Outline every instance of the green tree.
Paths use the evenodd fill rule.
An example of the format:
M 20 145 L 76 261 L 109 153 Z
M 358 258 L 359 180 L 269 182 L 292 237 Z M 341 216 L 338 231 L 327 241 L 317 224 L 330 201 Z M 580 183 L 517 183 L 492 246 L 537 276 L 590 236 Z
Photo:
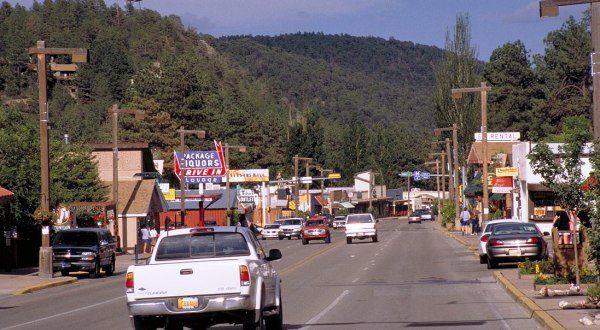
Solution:
M 469 15 L 457 15 L 453 36 L 447 31 L 444 58 L 436 72 L 436 86 L 433 95 L 433 102 L 436 113 L 436 119 L 438 127 L 450 127 L 456 123 L 458 127 L 458 157 L 460 164 L 464 165 L 475 132 L 479 131 L 481 124 L 481 110 L 479 100 L 479 96 L 474 93 L 467 93 L 457 100 L 453 100 L 451 90 L 455 88 L 466 88 L 479 86 L 481 82 L 477 57 L 477 49 L 471 45 L 471 36 Z
M 520 41 L 507 43 L 493 51 L 489 62 L 484 67 L 484 77 L 493 87 L 488 94 L 488 125 L 490 131 L 510 131 L 521 132 L 524 136 L 528 136 L 529 131 L 537 131 L 541 116 L 534 115 L 534 106 L 541 101 L 544 95 L 542 89 L 532 68 L 525 45 Z
M 564 143 L 558 145 L 556 155 L 551 149 L 547 142 L 538 142 L 534 147 L 528 157 L 530 161 L 533 173 L 541 175 L 543 179 L 542 184 L 547 187 L 552 191 L 562 207 L 568 211 L 575 209 L 580 210 L 588 208 L 590 204 L 583 188 L 585 179 L 582 175 L 582 166 L 583 162 L 581 158 L 586 148 L 588 154 L 591 146 L 589 142 L 593 138 L 589 122 L 578 117 L 570 117 L 565 119 L 561 138 L 564 139 Z M 579 272 L 576 266 L 577 285 L 579 285 Z

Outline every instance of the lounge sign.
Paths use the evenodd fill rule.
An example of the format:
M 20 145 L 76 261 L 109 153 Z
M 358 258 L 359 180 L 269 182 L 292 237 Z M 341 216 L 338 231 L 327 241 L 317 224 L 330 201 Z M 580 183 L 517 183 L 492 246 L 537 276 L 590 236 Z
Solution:
M 181 173 L 183 168 L 185 172 L 185 184 L 196 183 L 220 183 L 222 176 L 224 176 L 226 172 L 222 146 L 220 142 L 218 143 L 214 140 L 216 150 L 206 151 L 188 151 L 184 153 L 183 161 L 180 152 L 174 152 L 174 165 L 175 173 L 181 181 Z

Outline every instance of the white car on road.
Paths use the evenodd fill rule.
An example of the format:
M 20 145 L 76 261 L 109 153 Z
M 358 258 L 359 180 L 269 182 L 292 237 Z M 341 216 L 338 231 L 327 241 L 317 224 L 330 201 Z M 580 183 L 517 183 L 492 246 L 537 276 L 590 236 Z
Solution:
M 362 240 L 367 238 L 371 238 L 373 242 L 377 242 L 378 240 L 376 221 L 371 213 L 362 213 L 360 214 L 351 214 L 347 215 L 345 225 L 345 231 L 347 244 L 351 244 L 353 239 L 358 239 Z

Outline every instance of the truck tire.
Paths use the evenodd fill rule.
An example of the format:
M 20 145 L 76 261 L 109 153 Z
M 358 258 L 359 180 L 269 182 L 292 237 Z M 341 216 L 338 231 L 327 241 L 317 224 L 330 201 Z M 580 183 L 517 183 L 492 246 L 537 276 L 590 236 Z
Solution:
M 111 260 L 110 264 L 104 267 L 103 268 L 107 276 L 111 276 L 114 274 L 115 268 L 115 255 L 111 256 Z
M 94 269 L 89 273 L 90 277 L 97 278 L 101 277 L 100 276 L 100 261 L 97 259 L 94 264 Z
M 281 292 L 279 295 L 279 299 L 278 314 L 270 316 L 265 318 L 265 328 L 268 330 L 279 330 L 283 329 L 283 309 L 282 305 L 283 303 L 281 297 Z
M 261 295 L 261 298 L 260 309 L 258 310 L 259 318 L 257 322 L 255 323 L 247 323 L 243 324 L 243 330 L 264 330 L 265 328 L 265 319 L 263 316 L 265 293 L 263 288 Z
M 327 235 L 327 238 L 325 239 L 325 243 L 331 243 L 331 239 L 330 235 Z
M 346 240 L 347 244 L 351 244 L 352 242 L 352 238 L 351 237 L 347 237 Z
M 372 237 L 372 241 L 374 242 L 378 242 L 378 238 L 376 234 L 375 236 Z
M 153 320 L 149 320 L 141 317 L 139 316 L 134 316 L 133 319 L 133 326 L 135 330 L 156 330 L 157 328 Z
M 302 239 L 302 243 L 303 245 L 307 245 L 308 243 L 308 241 L 306 239 Z

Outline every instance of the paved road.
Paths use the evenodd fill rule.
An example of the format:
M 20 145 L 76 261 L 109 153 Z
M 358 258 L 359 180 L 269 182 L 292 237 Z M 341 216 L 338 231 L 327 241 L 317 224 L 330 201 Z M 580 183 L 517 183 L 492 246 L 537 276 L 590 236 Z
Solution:
M 262 241 L 265 248 L 281 248 L 284 258 L 274 264 L 283 277 L 284 322 L 287 329 L 389 329 L 408 328 L 431 329 L 449 328 L 456 329 L 537 329 L 541 328 L 520 305 L 514 302 L 494 279 L 491 272 L 477 262 L 466 248 L 441 232 L 433 229 L 434 223 L 408 224 L 401 220 L 382 220 L 379 224 L 380 242 L 361 241 L 347 246 L 341 231 L 334 231 L 331 245 L 313 241 L 305 247 L 297 240 L 274 240 Z M 127 263 L 121 257 L 115 277 L 95 279 L 82 278 L 76 283 L 19 296 L 0 297 L 0 329 L 129 329 L 124 294 L 124 271 Z M 224 329 L 238 329 L 242 327 L 218 326 Z

